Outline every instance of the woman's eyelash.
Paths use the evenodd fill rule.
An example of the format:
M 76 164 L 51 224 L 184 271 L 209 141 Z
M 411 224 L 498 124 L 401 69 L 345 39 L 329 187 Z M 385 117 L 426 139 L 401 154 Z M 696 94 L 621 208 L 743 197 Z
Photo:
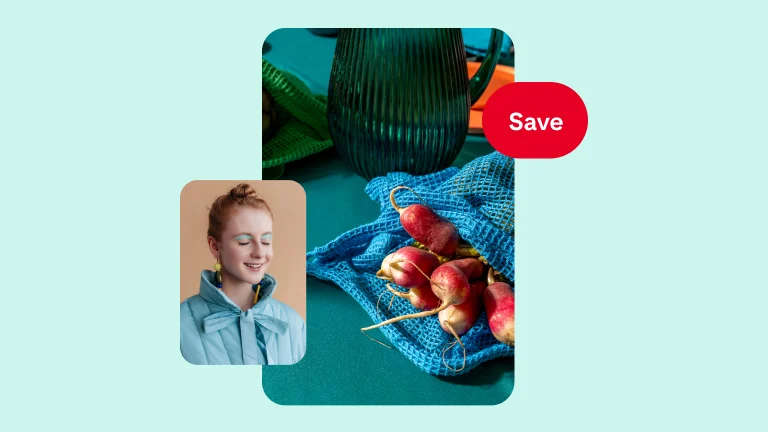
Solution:
M 262 244 L 266 246 L 271 245 L 271 242 L 262 242 Z
M 250 244 L 250 242 L 245 242 L 247 243 L 239 243 L 239 245 L 244 246 Z

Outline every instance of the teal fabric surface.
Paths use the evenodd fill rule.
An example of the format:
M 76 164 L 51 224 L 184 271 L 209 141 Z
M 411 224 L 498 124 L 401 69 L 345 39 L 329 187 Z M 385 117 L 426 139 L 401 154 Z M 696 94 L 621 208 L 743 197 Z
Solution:
M 306 348 L 306 326 L 300 315 L 287 305 L 272 298 L 277 283 L 272 276 L 266 274 L 261 284 L 261 299 L 249 310 L 243 311 L 219 289 L 212 284 L 213 272 L 206 270 L 201 273 L 200 293 L 184 301 L 181 305 L 181 351 L 184 358 L 192 364 L 240 365 L 285 365 L 297 363 L 304 355 Z

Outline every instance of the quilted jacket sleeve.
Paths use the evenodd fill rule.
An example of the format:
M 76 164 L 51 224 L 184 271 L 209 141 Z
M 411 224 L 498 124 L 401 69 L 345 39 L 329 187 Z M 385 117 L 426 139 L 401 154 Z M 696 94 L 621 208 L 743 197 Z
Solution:
M 180 345 L 181 353 L 185 360 L 190 363 L 196 365 L 207 364 L 207 358 L 203 346 L 201 336 L 187 301 L 181 304 L 180 316 L 181 320 L 180 335 Z

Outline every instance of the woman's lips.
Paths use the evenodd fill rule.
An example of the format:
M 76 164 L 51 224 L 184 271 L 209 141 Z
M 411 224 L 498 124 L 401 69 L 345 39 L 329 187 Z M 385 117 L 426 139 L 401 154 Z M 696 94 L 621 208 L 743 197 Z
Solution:
M 249 270 L 256 272 L 260 271 L 264 264 L 264 263 L 259 264 L 249 263 L 244 263 L 247 268 L 249 268 Z

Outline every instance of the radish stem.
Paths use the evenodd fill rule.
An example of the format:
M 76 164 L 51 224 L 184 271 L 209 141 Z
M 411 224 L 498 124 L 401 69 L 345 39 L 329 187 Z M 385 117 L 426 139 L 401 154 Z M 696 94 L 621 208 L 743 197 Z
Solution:
M 428 207 L 430 206 L 414 191 L 410 187 L 404 186 L 397 186 L 391 190 L 390 195 L 390 201 L 393 207 L 398 213 L 402 213 L 404 210 L 404 208 L 398 205 L 395 200 L 394 195 L 397 190 L 401 189 L 405 189 L 409 190 L 421 201 Z
M 480 254 L 474 247 L 470 246 L 465 247 L 461 246 L 457 248 L 456 253 L 458 255 L 468 257 L 478 257 L 481 255 Z
M 496 282 L 494 275 L 495 270 L 491 267 L 489 266 L 488 274 L 487 279 L 487 284 L 490 285 Z
M 394 195 L 395 191 L 400 190 L 398 189 L 408 188 L 404 186 L 398 186 L 391 190 L 390 195 L 390 201 L 393 207 L 398 213 L 402 213 L 404 209 L 397 204 L 395 200 Z

